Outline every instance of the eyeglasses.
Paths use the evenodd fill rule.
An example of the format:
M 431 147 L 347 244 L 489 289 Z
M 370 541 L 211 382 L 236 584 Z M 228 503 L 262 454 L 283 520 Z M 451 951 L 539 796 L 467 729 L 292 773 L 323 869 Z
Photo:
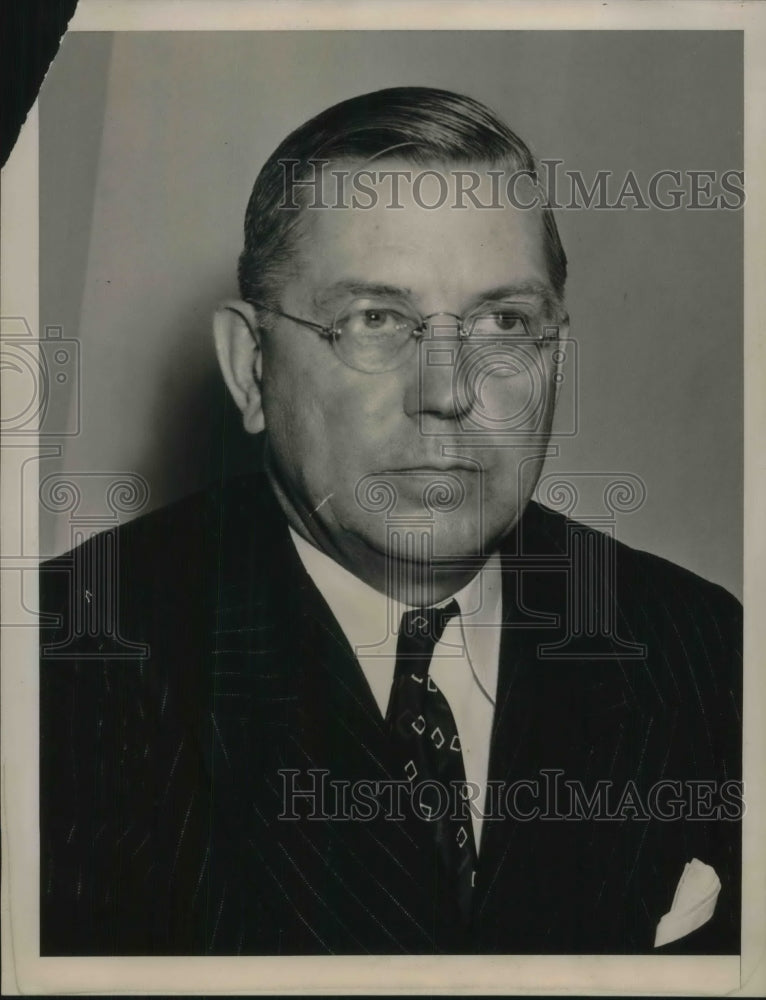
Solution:
M 526 303 L 503 302 L 489 305 L 466 317 L 446 312 L 423 316 L 406 310 L 398 305 L 358 302 L 343 307 L 328 326 L 295 316 L 254 300 L 247 300 L 256 308 L 278 315 L 313 331 L 330 342 L 338 358 L 351 369 L 371 374 L 384 373 L 401 367 L 414 355 L 419 343 L 428 332 L 436 339 L 446 338 L 454 340 L 456 331 L 460 349 L 478 350 L 491 348 L 494 358 L 498 351 L 518 359 L 559 339 L 559 326 L 545 322 L 542 311 Z

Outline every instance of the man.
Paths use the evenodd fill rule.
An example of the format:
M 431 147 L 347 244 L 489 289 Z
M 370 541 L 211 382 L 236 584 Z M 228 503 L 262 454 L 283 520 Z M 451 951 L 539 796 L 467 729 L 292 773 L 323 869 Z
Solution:
M 42 607 L 54 624 L 42 634 L 41 773 L 41 946 L 44 954 L 566 953 L 737 952 L 739 948 L 740 621 L 738 604 L 719 588 L 656 557 L 634 551 L 531 501 L 544 461 L 568 326 L 563 297 L 567 263 L 552 214 L 535 194 L 535 163 L 521 140 L 481 104 L 446 91 L 399 87 L 346 101 L 305 124 L 283 142 L 261 170 L 247 209 L 238 301 L 225 302 L 215 315 L 215 343 L 224 378 L 253 440 L 253 474 L 106 533 L 43 568 Z

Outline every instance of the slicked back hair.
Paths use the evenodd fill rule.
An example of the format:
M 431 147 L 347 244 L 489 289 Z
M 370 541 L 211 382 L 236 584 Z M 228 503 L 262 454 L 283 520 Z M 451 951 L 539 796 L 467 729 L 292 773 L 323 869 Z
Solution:
M 416 166 L 439 164 L 462 166 L 479 164 L 528 172 L 537 178 L 537 163 L 525 143 L 485 105 L 471 98 L 445 90 L 416 87 L 396 87 L 377 91 L 341 102 L 320 113 L 287 136 L 267 160 L 256 180 L 246 209 L 243 250 L 239 259 L 238 275 L 241 298 L 276 305 L 279 286 L 295 254 L 303 210 L 292 206 L 301 205 L 302 190 L 293 185 L 314 175 L 316 161 L 364 161 L 390 155 Z M 552 288 L 559 298 L 563 297 L 567 263 L 552 210 L 542 205 L 544 252 Z

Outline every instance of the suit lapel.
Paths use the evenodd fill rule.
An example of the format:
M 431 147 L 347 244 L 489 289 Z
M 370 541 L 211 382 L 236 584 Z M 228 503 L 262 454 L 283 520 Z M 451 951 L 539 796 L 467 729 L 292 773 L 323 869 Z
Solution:
M 430 841 L 420 823 L 392 808 L 391 791 L 379 795 L 374 785 L 396 776 L 383 720 L 362 671 L 340 627 L 301 564 L 282 517 L 268 494 L 239 503 L 250 511 L 251 535 L 235 532 L 233 518 L 222 533 L 216 592 L 220 610 L 210 649 L 212 709 L 206 752 L 218 826 L 229 845 L 236 845 L 240 882 L 252 884 L 270 900 L 274 919 L 284 924 L 284 940 L 298 951 L 308 941 L 311 949 L 332 952 L 432 952 L 445 936 L 444 917 L 435 884 Z
M 620 755 L 627 707 L 624 676 L 615 660 L 561 660 L 540 652 L 566 635 L 567 579 L 565 568 L 566 540 L 556 533 L 561 526 L 532 503 L 519 529 L 503 548 L 503 623 L 496 704 L 491 745 L 489 779 L 498 784 L 494 810 L 500 818 L 486 822 L 480 855 L 476 904 L 477 936 L 483 950 L 556 951 L 588 951 L 588 937 L 603 920 L 599 907 L 598 886 L 603 878 L 609 881 L 611 860 L 597 853 L 592 823 L 559 819 L 569 807 L 568 791 L 561 789 L 564 779 L 580 780 L 585 785 L 610 776 Z

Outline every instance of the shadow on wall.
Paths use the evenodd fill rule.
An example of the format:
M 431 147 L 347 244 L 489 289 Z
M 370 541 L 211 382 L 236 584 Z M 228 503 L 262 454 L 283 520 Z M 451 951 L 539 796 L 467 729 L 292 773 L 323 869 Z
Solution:
M 241 415 L 216 368 L 210 368 L 187 382 L 172 406 L 162 406 L 155 422 L 159 434 L 143 471 L 159 506 L 214 483 L 252 470 L 259 454 L 255 437 L 243 431 Z

